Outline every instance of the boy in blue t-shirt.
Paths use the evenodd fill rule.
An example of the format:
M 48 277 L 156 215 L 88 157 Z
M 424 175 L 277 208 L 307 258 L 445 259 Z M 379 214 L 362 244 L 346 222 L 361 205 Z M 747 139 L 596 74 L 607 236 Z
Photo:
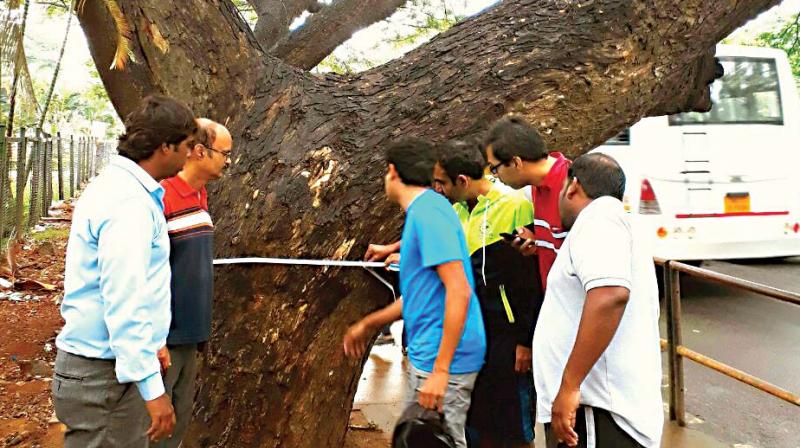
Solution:
M 349 328 L 344 339 L 344 350 L 348 356 L 361 357 L 373 335 L 386 324 L 403 318 L 408 340 L 408 354 L 410 362 L 408 402 L 416 401 L 424 407 L 444 412 L 446 428 L 459 448 L 466 447 L 464 428 L 475 378 L 483 365 L 486 347 L 484 328 L 479 303 L 473 291 L 471 265 L 465 237 L 459 220 L 447 199 L 429 189 L 435 158 L 434 149 L 422 140 L 408 138 L 396 142 L 387 149 L 387 173 L 384 180 L 387 198 L 407 211 L 401 246 L 400 287 L 403 298 L 380 310 L 370 314 Z

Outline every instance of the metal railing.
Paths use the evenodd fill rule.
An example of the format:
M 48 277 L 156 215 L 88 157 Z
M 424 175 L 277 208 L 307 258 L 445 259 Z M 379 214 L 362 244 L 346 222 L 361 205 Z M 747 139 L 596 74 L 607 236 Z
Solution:
M 688 359 L 792 404 L 800 407 L 800 396 L 740 370 L 687 348 L 682 342 L 680 273 L 683 273 L 693 277 L 749 291 L 781 301 L 800 306 L 800 294 L 783 290 L 678 262 L 655 258 L 655 262 L 664 268 L 663 274 L 667 316 L 667 340 L 662 339 L 662 346 L 668 350 L 669 372 L 669 414 L 671 420 L 676 420 L 680 426 L 686 426 L 685 411 L 685 389 L 683 359 Z

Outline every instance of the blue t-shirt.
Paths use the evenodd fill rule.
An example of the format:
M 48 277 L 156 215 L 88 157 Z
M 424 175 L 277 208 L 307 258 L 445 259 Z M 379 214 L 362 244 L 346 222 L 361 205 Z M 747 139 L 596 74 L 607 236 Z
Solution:
M 436 266 L 455 260 L 461 261 L 470 285 L 474 292 L 473 276 L 465 237 L 460 222 L 451 205 L 444 197 L 428 189 L 418 196 L 408 208 L 402 238 L 400 272 L 400 287 L 403 298 L 403 316 L 408 342 L 408 356 L 415 368 L 427 372 L 432 372 L 442 338 L 445 308 L 445 288 L 436 270 Z M 473 292 L 471 297 L 463 333 L 450 367 L 450 374 L 461 374 L 478 372 L 484 363 L 486 341 L 483 321 L 477 296 Z

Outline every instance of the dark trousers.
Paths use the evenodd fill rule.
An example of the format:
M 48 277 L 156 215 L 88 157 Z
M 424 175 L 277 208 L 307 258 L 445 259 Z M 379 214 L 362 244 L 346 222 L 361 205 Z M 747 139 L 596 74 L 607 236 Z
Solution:
M 161 440 L 152 445 L 156 448 L 177 448 L 185 435 L 189 423 L 191 419 L 195 395 L 195 384 L 197 373 L 197 367 L 196 362 L 198 350 L 198 344 L 185 344 L 183 345 L 168 346 L 171 360 L 171 365 L 164 378 L 166 392 L 171 398 L 176 417 L 176 425 L 173 433 L 173 437 Z
M 52 385 L 53 401 L 57 418 L 67 427 L 64 440 L 64 448 L 145 448 L 149 446 L 146 434 L 150 421 L 143 399 L 134 383 L 121 384 L 117 381 L 114 368 L 116 361 L 85 358 L 59 350 L 57 354 Z
M 640 444 L 615 423 L 610 412 L 603 409 L 581 406 L 576 413 L 576 424 L 574 429 L 580 439 L 576 448 L 643 448 Z M 547 448 L 567 448 L 566 444 L 558 443 L 550 424 L 545 424 L 546 442 Z

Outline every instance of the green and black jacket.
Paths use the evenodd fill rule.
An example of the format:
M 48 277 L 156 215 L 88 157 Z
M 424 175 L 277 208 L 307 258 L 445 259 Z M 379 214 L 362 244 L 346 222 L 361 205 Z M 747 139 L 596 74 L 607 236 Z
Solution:
M 533 203 L 521 194 L 501 184 L 495 184 L 486 196 L 479 196 L 477 205 L 470 211 L 465 203 L 456 203 L 454 208 L 463 226 L 471 258 L 476 292 L 480 302 L 486 327 L 489 332 L 513 332 L 518 344 L 530 347 L 535 326 L 542 303 L 543 297 L 538 276 L 536 257 L 525 257 L 503 240 L 499 233 L 510 233 L 517 228 L 533 223 Z

